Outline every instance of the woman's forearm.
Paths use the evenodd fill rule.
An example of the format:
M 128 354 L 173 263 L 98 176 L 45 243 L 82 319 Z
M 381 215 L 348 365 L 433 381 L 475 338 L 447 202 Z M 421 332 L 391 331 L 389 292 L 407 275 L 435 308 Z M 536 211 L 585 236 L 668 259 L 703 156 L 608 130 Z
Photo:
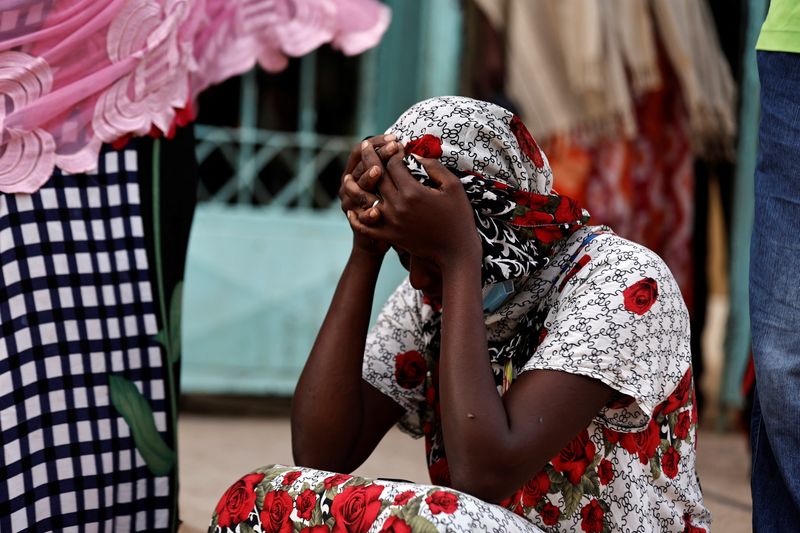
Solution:
M 451 476 L 455 487 L 487 499 L 497 499 L 484 492 L 474 483 L 485 478 L 493 465 L 486 462 L 504 452 L 512 437 L 506 411 L 501 398 L 498 394 L 487 356 L 488 352 L 482 305 L 480 262 L 467 261 L 450 270 L 443 268 L 443 305 L 440 384 L 442 422 Z
M 342 274 L 329 309 L 298 383 L 293 400 L 291 418 L 293 454 L 298 465 L 341 471 L 347 464 L 349 455 L 360 433 L 362 424 L 361 369 L 375 286 L 383 257 L 354 249 Z

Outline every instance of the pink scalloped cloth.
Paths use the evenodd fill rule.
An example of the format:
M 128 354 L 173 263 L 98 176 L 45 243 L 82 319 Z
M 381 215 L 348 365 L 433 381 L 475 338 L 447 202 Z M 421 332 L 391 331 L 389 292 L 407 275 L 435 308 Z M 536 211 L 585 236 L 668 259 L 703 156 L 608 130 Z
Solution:
M 95 170 L 101 144 L 158 131 L 165 133 L 193 119 L 192 103 L 199 92 L 210 85 L 246 71 L 257 63 L 270 72 L 280 71 L 287 65 L 288 57 L 301 56 L 328 42 L 347 55 L 357 54 L 377 44 L 389 24 L 390 10 L 377 0 L 0 0 L 0 191 L 10 193 L 35 193 L 49 178 L 56 166 L 69 174 Z

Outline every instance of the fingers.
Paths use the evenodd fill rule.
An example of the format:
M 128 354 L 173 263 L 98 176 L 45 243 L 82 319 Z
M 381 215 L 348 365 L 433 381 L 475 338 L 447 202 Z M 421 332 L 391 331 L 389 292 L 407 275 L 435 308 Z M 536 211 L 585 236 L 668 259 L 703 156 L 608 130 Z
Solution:
M 357 213 L 359 219 L 366 223 L 373 223 L 380 218 L 380 213 L 376 206 L 380 203 L 379 197 L 360 188 L 351 174 L 347 174 L 344 178 L 342 186 L 340 190 L 340 196 L 342 209 L 346 212 L 351 210 Z
M 396 137 L 390 134 L 382 137 L 385 144 L 380 145 L 366 141 L 362 142 L 360 146 L 361 150 L 361 161 L 365 170 L 361 175 L 355 174 L 359 186 L 368 191 L 373 191 L 383 174 L 383 166 L 384 160 L 392 156 L 399 148 L 399 144 L 395 141 Z
M 365 224 L 353 210 L 347 210 L 346 215 L 349 223 L 353 231 L 359 234 L 374 240 L 380 241 L 384 240 L 383 232 L 378 228 Z

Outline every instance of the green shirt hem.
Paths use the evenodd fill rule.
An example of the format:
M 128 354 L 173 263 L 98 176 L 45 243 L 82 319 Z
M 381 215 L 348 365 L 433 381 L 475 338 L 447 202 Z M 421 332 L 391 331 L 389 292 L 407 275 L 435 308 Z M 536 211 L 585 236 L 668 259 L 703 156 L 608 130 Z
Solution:
M 800 53 L 800 32 L 792 31 L 762 31 L 756 44 L 756 50 L 779 52 Z

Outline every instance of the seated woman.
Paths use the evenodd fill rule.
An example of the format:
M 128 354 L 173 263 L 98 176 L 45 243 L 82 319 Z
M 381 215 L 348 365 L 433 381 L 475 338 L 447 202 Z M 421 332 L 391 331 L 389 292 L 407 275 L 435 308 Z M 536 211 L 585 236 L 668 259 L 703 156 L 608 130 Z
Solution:
M 352 252 L 296 390 L 292 415 L 293 450 L 298 467 L 267 466 L 242 478 L 220 499 L 210 528 L 225 531 L 243 523 L 267 532 L 490 531 L 708 531 L 710 520 L 695 472 L 696 412 L 694 408 L 687 311 L 678 288 L 665 263 L 651 251 L 614 235 L 609 228 L 586 226 L 588 214 L 568 198 L 553 193 L 549 163 L 518 117 L 498 106 L 461 97 L 441 97 L 418 103 L 403 114 L 385 135 L 370 139 L 354 150 L 341 189 L 342 203 L 355 236 Z M 395 423 L 415 437 L 425 436 L 431 485 L 350 477 Z M 390 297 L 371 332 L 367 330 L 375 283 L 388 247 L 394 248 L 410 275 Z

